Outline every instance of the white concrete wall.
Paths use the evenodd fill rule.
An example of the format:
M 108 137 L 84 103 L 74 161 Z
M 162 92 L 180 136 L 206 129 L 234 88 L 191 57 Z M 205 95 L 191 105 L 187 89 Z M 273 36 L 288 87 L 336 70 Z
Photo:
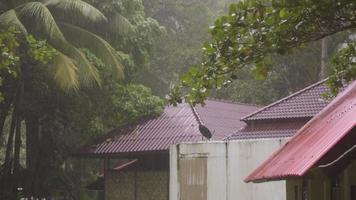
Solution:
M 265 139 L 263 140 L 246 140 L 222 142 L 188 143 L 175 145 L 170 148 L 170 200 L 180 200 L 178 173 L 179 167 L 178 163 L 180 158 L 185 157 L 207 157 L 207 200 L 286 200 L 286 185 L 285 181 L 277 181 L 257 184 L 253 183 L 244 183 L 243 180 L 247 175 L 266 159 L 285 142 L 285 139 Z

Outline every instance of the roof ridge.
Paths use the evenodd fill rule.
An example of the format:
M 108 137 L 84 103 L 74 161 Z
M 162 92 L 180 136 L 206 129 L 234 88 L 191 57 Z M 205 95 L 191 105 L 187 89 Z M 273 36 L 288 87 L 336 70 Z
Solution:
M 217 98 L 213 97 L 208 97 L 207 100 L 215 101 L 217 102 L 228 103 L 241 105 L 252 106 L 261 107 L 262 105 L 251 103 L 244 103 L 232 100 L 224 99 Z
M 247 121 L 248 119 L 249 118 L 258 113 L 272 107 L 285 101 L 300 94 L 309 90 L 324 83 L 329 79 L 327 78 L 325 79 L 324 79 L 308 86 L 294 93 L 276 101 L 266 106 L 261 108 L 254 112 L 249 114 L 248 115 L 241 118 L 241 121 Z

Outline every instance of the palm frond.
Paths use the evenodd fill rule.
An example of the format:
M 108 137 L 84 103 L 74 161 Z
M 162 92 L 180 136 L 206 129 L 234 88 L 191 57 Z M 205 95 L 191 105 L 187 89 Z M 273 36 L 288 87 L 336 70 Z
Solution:
M 28 32 L 38 37 L 47 39 L 47 42 L 57 50 L 71 59 L 75 60 L 75 64 L 78 70 L 78 74 L 79 82 L 85 84 L 91 83 L 93 80 L 100 84 L 100 81 L 97 69 L 91 64 L 82 52 L 81 52 L 66 40 L 50 12 L 45 5 L 39 2 L 31 2 L 22 5 L 16 8 L 17 14 L 20 20 L 24 25 L 27 28 Z
M 117 74 L 119 78 L 124 78 L 124 68 L 120 61 L 119 55 L 117 54 L 115 49 L 107 42 L 103 39 L 97 35 L 96 35 L 77 26 L 65 23 L 58 23 L 58 24 L 68 41 L 74 45 L 79 48 L 87 48 L 99 58 L 103 61 L 104 64 L 117 70 Z
M 94 82 L 100 85 L 100 77 L 97 69 L 95 68 L 81 51 L 70 44 L 68 43 L 61 46 L 57 47 L 61 52 L 74 60 L 76 65 L 78 69 L 78 76 L 80 84 L 89 85 Z
M 21 23 L 16 14 L 15 10 L 12 9 L 5 12 L 0 15 L 0 25 L 7 28 L 12 27 L 26 35 L 27 35 L 27 31 L 23 24 Z
M 78 89 L 79 87 L 78 69 L 76 65 L 74 60 L 59 52 L 57 52 L 57 53 L 53 60 L 54 74 L 54 79 L 61 89 L 66 90 L 74 89 Z
M 121 35 L 121 36 L 124 35 L 130 34 L 134 32 L 134 26 L 130 23 L 128 19 L 127 19 L 123 16 L 118 13 L 116 13 L 112 15 L 109 20 L 109 25 L 112 32 Z
M 26 3 L 19 6 L 15 10 L 19 19 L 26 28 L 28 32 L 38 37 L 46 39 L 51 43 L 61 43 L 66 41 L 62 33 L 58 27 L 52 15 L 45 5 L 39 2 L 29 2 L 31 3 Z
M 52 11 L 55 16 L 59 16 L 63 18 L 74 20 L 77 19 L 83 20 L 88 20 L 91 22 L 99 23 L 108 21 L 104 14 L 99 11 L 98 9 L 91 5 L 83 1 L 79 0 L 44 0 L 44 4 Z

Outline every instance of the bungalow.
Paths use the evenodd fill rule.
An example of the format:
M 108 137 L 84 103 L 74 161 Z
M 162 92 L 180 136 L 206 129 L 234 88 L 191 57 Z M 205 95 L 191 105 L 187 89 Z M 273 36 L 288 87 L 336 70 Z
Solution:
M 221 140 L 238 129 L 242 128 L 246 123 L 239 121 L 240 118 L 258 109 L 255 105 L 251 105 L 213 100 L 208 100 L 204 107 L 198 106 L 194 108 L 185 103 L 181 104 L 176 107 L 170 106 L 165 107 L 163 113 L 157 117 L 144 120 L 136 125 L 111 131 L 106 138 L 86 148 L 81 154 L 83 156 L 99 158 L 103 158 L 104 162 L 104 195 L 106 200 L 139 200 L 143 199 L 148 200 L 168 200 L 169 196 L 169 146 L 175 144 L 186 142 L 196 142 L 204 140 L 198 128 L 199 124 L 203 124 L 210 129 L 213 135 L 211 140 Z
M 281 148 L 271 156 L 245 179 L 246 182 L 259 182 L 279 180 L 287 180 L 287 186 L 286 191 L 288 200 L 317 200 L 321 199 L 328 200 L 356 200 L 356 103 L 356 81 L 354 81 L 326 107 L 298 131 L 294 137 Z
M 288 184 L 284 181 L 260 184 L 247 184 L 243 182 L 244 177 L 249 173 L 263 161 L 273 152 L 279 148 L 305 124 L 314 116 L 324 108 L 330 102 L 322 97 L 322 94 L 328 92 L 328 88 L 325 84 L 325 80 L 316 83 L 282 99 L 245 116 L 241 120 L 246 123 L 246 126 L 224 139 L 226 141 L 198 142 L 180 143 L 171 147 L 170 164 L 171 169 L 170 174 L 170 200 L 188 200 L 192 199 L 197 200 L 231 200 L 235 199 L 254 200 L 272 200 L 277 199 L 282 200 L 287 198 L 286 188 Z

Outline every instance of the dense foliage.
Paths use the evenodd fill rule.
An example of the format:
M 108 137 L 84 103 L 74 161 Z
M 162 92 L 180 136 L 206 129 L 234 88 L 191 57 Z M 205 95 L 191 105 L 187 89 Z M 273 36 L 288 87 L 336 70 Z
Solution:
M 44 1 L 6 1 L 0 5 L 2 11 L 0 14 L 0 25 L 6 28 L 13 27 L 24 35 L 31 34 L 38 38 L 44 39 L 58 52 L 55 56 L 52 69 L 55 81 L 64 89 L 79 88 L 79 83 L 84 84 L 94 81 L 99 82 L 100 80 L 96 70 L 78 48 L 87 48 L 93 51 L 106 65 L 117 69 L 118 75 L 123 76 L 123 68 L 120 57 L 111 45 L 90 30 L 90 26 L 94 26 L 100 24 L 107 25 L 107 18 L 98 9 L 83 1 L 67 0 L 63 1 L 49 0 Z
M 16 50 L 19 46 L 19 44 L 16 38 L 16 34 L 15 30 L 2 30 L 1 28 L 0 33 L 0 53 L 1 51 L 0 60 L 0 71 L 1 75 L 0 80 L 0 86 L 4 85 L 3 84 L 3 77 L 8 76 L 16 77 L 17 76 L 16 69 L 19 59 L 18 55 L 16 54 Z M 0 102 L 4 100 L 4 97 L 2 93 L 0 93 Z
M 19 199 L 17 187 L 23 187 L 22 193 L 26 196 L 45 197 L 56 196 L 59 190 L 69 199 L 77 199 L 78 186 L 74 184 L 77 178 L 69 176 L 75 172 L 67 168 L 66 159 L 83 145 L 109 130 L 135 121 L 143 117 L 153 116 L 161 113 L 163 103 L 161 99 L 152 95 L 151 90 L 141 85 L 132 82 L 132 78 L 147 62 L 145 56 L 149 54 L 154 39 L 164 31 L 155 20 L 145 17 L 141 1 L 94 1 L 90 4 L 79 0 L 67 0 L 63 1 L 50 0 L 46 1 L 6 1 L 0 3 L 0 43 L 1 57 L 0 76 L 2 80 L 0 87 L 2 98 L 0 104 L 0 137 L 1 151 L 5 154 L 0 162 L 0 199 Z M 120 4 L 120 6 L 106 6 L 106 3 Z
M 335 33 L 355 28 L 356 6 L 355 2 L 350 0 L 332 1 L 322 1 L 307 0 L 303 1 L 273 1 L 273 3 L 265 3 L 258 1 L 246 1 L 237 3 L 230 6 L 229 14 L 218 19 L 210 31 L 213 40 L 204 45 L 203 60 L 202 64 L 190 69 L 186 75 L 182 76 L 180 81 L 172 91 L 169 99 L 172 103 L 179 102 L 184 98 L 188 101 L 195 103 L 201 103 L 209 95 L 209 91 L 213 88 L 218 88 L 228 84 L 235 78 L 240 69 L 249 67 L 254 69 L 255 74 L 265 77 L 271 70 L 272 66 L 272 57 L 277 54 L 286 54 L 296 47 L 300 47 L 306 43 L 311 41 L 315 41 Z
M 346 45 L 347 46 L 342 49 L 335 55 L 331 61 L 330 65 L 334 68 L 334 72 L 331 76 L 329 81 L 332 86 L 332 92 L 335 96 L 338 92 L 339 88 L 341 88 L 344 84 L 356 79 L 356 42 L 352 40 L 352 42 L 346 44 Z

